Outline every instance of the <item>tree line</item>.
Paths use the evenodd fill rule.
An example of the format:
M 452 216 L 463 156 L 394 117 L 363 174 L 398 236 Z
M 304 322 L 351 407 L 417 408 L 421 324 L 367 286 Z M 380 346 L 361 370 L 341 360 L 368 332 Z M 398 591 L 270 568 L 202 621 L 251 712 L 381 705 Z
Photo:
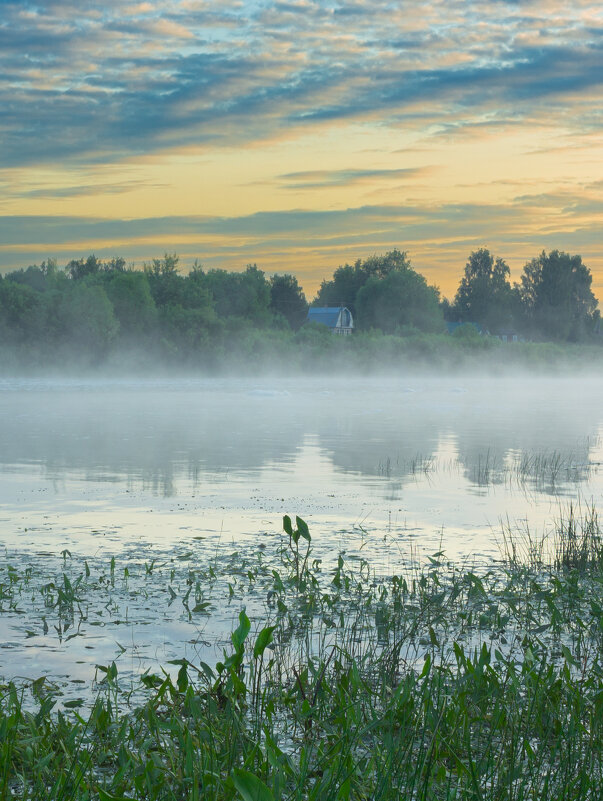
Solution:
M 141 348 L 164 359 L 187 358 L 193 354 L 226 354 L 234 344 L 252 343 L 259 333 L 302 341 L 322 335 L 305 324 L 309 304 L 295 276 L 285 273 L 268 277 L 253 263 L 240 273 L 217 269 L 205 270 L 197 263 L 186 274 L 179 269 L 178 256 L 168 254 L 137 269 L 118 258 L 104 261 L 93 255 L 69 262 L 63 269 L 51 260 L 6 274 L 0 281 L 0 340 L 3 347 L 44 359 L 78 351 L 102 363 L 109 353 L 130 348 Z M 313 305 L 346 305 L 354 315 L 356 329 L 403 336 L 419 333 L 445 333 L 446 321 L 473 322 L 494 334 L 511 327 L 528 339 L 581 342 L 597 337 L 600 316 L 592 289 L 592 276 L 580 257 L 557 251 L 543 252 L 525 265 L 520 281 L 511 286 L 508 265 L 484 248 L 471 252 L 453 301 L 441 298 L 439 290 L 413 269 L 406 252 L 395 250 L 338 267 L 330 278 L 322 281 Z
M 396 250 L 337 268 L 332 279 L 323 281 L 316 299 L 317 305 L 343 303 L 353 312 L 360 328 L 377 328 L 386 333 L 411 333 L 415 330 L 435 333 L 442 330 L 445 321 L 477 324 L 483 330 L 495 335 L 507 330 L 513 330 L 526 338 L 542 341 L 579 342 L 590 339 L 599 332 L 600 318 L 597 300 L 592 291 L 592 276 L 580 256 L 554 250 L 549 253 L 543 252 L 525 265 L 519 282 L 511 285 L 509 267 L 503 259 L 493 256 L 487 248 L 481 248 L 470 254 L 453 301 L 441 297 L 437 286 L 428 285 L 426 279 L 412 269 L 407 254 Z

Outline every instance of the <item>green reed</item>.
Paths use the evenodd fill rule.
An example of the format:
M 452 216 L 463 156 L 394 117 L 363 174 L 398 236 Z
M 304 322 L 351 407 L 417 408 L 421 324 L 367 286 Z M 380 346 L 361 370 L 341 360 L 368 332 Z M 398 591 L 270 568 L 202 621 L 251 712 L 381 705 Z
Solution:
M 234 799 L 246 801 L 320 801 L 427 799 L 526 800 L 599 799 L 603 780 L 603 621 L 601 573 L 589 563 L 520 564 L 518 560 L 479 571 L 452 565 L 438 552 L 424 566 L 408 565 L 398 575 L 378 575 L 365 560 L 346 561 L 342 555 L 328 570 L 313 556 L 311 535 L 304 520 L 285 518 L 283 546 L 273 555 L 238 556 L 198 569 L 215 582 L 214 595 L 188 566 L 188 605 L 218 603 L 220 577 L 227 581 L 226 597 L 239 607 L 234 627 L 216 665 L 177 659 L 158 672 L 142 674 L 140 692 L 123 691 L 116 662 L 98 666 L 98 694 L 88 707 L 69 707 L 49 681 L 4 685 L 0 698 L 0 799 L 78 799 L 96 801 L 135 799 Z M 68 618 L 86 614 L 88 593 L 115 591 L 110 582 L 123 570 L 114 560 L 104 582 L 93 574 L 53 585 L 48 611 Z M 180 592 L 176 567 L 157 564 L 149 577 L 141 566 L 139 588 L 167 572 L 175 595 Z M 4 597 L 16 603 L 29 578 L 17 571 L 3 585 Z M 127 579 L 130 591 L 137 576 L 131 567 Z M 166 605 L 175 600 L 164 592 Z
M 502 549 L 506 560 L 517 567 L 528 562 L 535 569 L 542 566 L 584 572 L 603 572 L 603 530 L 594 504 L 586 505 L 570 503 L 567 507 L 561 507 L 559 516 L 550 527 L 536 534 L 525 524 L 521 529 L 507 521 L 502 530 Z

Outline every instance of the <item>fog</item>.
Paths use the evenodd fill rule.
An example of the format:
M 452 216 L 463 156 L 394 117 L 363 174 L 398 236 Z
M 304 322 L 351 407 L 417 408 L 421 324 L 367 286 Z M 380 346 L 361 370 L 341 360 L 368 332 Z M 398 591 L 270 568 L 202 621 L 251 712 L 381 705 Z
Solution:
M 316 522 L 327 545 L 333 536 L 370 530 L 376 539 L 384 529 L 419 529 L 426 545 L 445 529 L 452 549 L 490 548 L 492 530 L 504 518 L 545 520 L 555 514 L 559 503 L 570 500 L 599 503 L 602 499 L 601 438 L 603 431 L 602 379 L 529 378 L 517 375 L 512 378 L 352 377 L 106 380 L 40 379 L 4 379 L 0 384 L 0 469 L 2 473 L 2 536 L 14 546 L 54 548 L 54 543 L 84 544 L 91 531 L 102 531 L 115 548 L 134 537 L 139 543 L 149 538 L 169 546 L 186 532 L 218 530 L 233 543 L 244 534 L 279 531 L 282 513 L 299 514 Z
M 47 380 L 5 379 L 0 384 L 0 464 L 5 472 L 26 466 L 54 477 L 76 471 L 93 479 L 110 477 L 151 482 L 166 493 L 177 492 L 179 480 L 189 480 L 201 471 L 259 471 L 267 464 L 289 465 L 308 440 L 339 470 L 371 476 L 392 473 L 402 478 L 415 473 L 419 463 L 435 459 L 444 441 L 449 451 L 468 471 L 483 458 L 501 464 L 511 456 L 557 454 L 562 462 L 585 463 L 602 427 L 603 380 L 512 377 L 497 378 L 456 377 L 447 379 L 423 377 L 403 379 L 332 376 L 286 380 L 264 379 Z

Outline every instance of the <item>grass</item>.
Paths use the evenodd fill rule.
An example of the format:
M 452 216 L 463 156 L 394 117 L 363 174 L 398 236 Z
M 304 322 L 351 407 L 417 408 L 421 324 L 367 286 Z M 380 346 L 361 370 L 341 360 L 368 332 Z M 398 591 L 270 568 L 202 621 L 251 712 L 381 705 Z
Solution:
M 183 619 L 215 614 L 228 603 L 233 616 L 232 635 L 222 641 L 222 654 L 214 663 L 182 658 L 141 676 L 137 687 L 122 679 L 118 660 L 97 667 L 97 694 L 82 706 L 70 706 L 48 680 L 6 683 L 0 695 L 0 798 L 109 801 L 113 799 L 203 799 L 249 801 L 326 801 L 412 799 L 464 799 L 513 801 L 599 798 L 603 779 L 603 610 L 601 606 L 603 575 L 598 524 L 593 511 L 580 516 L 572 509 L 556 526 L 563 548 L 555 560 L 520 560 L 517 548 L 504 563 L 479 571 L 450 564 L 441 552 L 432 555 L 423 566 L 408 564 L 402 573 L 378 576 L 366 561 L 346 562 L 341 555 L 328 567 L 313 557 L 311 534 L 304 520 L 284 518 L 284 535 L 278 547 L 195 566 L 195 555 L 126 567 L 114 560 L 103 572 L 66 554 L 60 565 L 62 579 L 38 584 L 35 569 L 12 569 L 3 576 L 0 595 L 5 613 L 45 607 L 45 624 L 72 631 L 102 599 L 113 597 L 118 616 L 124 581 L 130 594 L 147 594 L 158 617 L 179 598 Z
M 536 536 L 527 525 L 522 529 L 518 529 L 507 522 L 502 531 L 502 545 L 506 560 L 517 568 L 526 563 L 536 570 L 553 566 L 557 570 L 563 569 L 576 571 L 582 573 L 603 572 L 603 533 L 595 505 L 584 506 L 572 502 L 565 508 L 561 507 L 559 516 L 550 528 Z

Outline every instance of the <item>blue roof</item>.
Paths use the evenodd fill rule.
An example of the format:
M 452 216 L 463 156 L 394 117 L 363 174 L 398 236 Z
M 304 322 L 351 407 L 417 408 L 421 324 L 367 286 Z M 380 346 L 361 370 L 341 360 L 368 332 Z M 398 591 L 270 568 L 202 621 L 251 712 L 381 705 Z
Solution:
M 323 324 L 332 329 L 336 328 L 342 311 L 347 311 L 349 316 L 348 319 L 351 323 L 351 315 L 346 307 L 336 306 L 338 307 L 309 307 L 307 321 Z

